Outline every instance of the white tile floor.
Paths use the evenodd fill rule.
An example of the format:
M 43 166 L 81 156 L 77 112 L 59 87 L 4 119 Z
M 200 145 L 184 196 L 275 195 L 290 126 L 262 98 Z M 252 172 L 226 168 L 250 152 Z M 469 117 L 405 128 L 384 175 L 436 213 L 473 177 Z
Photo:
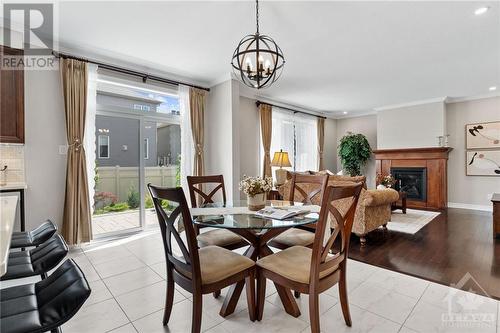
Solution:
M 350 260 L 348 264 L 348 282 L 352 327 L 346 327 L 338 299 L 338 290 L 335 286 L 323 294 L 320 301 L 321 317 L 321 328 L 323 332 L 398 332 L 402 333 L 419 332 L 500 332 L 500 310 L 498 301 L 358 262 Z M 189 293 L 177 287 L 171 319 L 167 328 L 162 326 L 165 289 L 165 267 L 161 238 L 156 230 L 115 241 L 107 242 L 72 250 L 70 254 L 86 274 L 92 289 L 92 294 L 78 314 L 63 327 L 63 332 L 90 332 L 94 333 L 105 332 L 123 333 L 134 332 L 190 332 L 192 297 Z M 302 315 L 298 318 L 293 318 L 285 313 L 273 286 L 269 282 L 263 321 L 252 323 L 248 318 L 246 301 L 244 292 L 234 314 L 225 319 L 218 315 L 226 290 L 222 291 L 222 297 L 215 299 L 210 295 L 204 295 L 202 330 L 209 333 L 230 332 L 244 333 L 249 332 L 309 332 L 308 297 L 303 294 L 298 302 Z M 2 289 L 15 284 L 32 282 L 32 279 L 1 282 Z M 455 320 L 447 321 L 451 316 Z

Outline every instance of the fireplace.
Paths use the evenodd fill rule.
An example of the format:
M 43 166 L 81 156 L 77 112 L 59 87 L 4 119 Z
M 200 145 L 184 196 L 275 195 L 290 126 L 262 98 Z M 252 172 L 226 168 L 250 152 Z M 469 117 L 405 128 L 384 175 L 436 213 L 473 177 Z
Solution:
M 395 185 L 395 189 L 399 191 L 403 191 L 407 193 L 407 198 L 409 199 L 426 202 L 427 196 L 427 169 L 424 167 L 391 167 L 391 173 L 396 181 Z

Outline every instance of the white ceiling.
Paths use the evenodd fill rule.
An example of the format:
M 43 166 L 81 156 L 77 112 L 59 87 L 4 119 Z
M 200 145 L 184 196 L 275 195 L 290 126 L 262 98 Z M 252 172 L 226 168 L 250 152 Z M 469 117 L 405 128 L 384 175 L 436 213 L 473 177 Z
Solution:
M 382 106 L 447 96 L 458 97 L 487 94 L 490 86 L 500 87 L 500 10 L 498 1 L 484 2 L 445 1 L 441 2 L 358 2 L 264 1 L 261 5 L 261 32 L 272 36 L 284 52 L 286 63 L 282 78 L 270 88 L 258 92 L 262 96 L 319 111 L 341 113 L 348 110 L 349 115 L 368 111 Z M 241 37 L 255 31 L 254 1 L 198 2 L 95 2 L 62 2 L 59 6 L 59 40 L 63 45 L 130 62 L 134 62 L 210 85 L 229 77 L 231 56 Z M 474 10 L 485 5 L 492 7 L 484 16 L 474 16 Z

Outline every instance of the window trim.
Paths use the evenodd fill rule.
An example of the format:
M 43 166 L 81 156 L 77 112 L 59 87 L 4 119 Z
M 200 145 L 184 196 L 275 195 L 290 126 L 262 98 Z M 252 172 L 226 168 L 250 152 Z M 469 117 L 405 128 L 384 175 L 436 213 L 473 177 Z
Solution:
M 110 157 L 110 137 L 109 135 L 99 134 L 98 137 L 98 158 L 101 159 L 109 159 Z M 106 138 L 107 140 L 107 145 L 108 149 L 107 152 L 107 156 L 102 156 L 102 154 L 101 147 L 103 146 L 101 143 L 101 138 Z

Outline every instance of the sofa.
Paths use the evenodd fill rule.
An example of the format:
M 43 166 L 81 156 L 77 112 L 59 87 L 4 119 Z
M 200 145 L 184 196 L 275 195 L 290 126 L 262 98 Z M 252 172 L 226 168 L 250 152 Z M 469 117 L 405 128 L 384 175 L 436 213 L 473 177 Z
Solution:
M 385 227 L 391 218 L 391 204 L 399 199 L 399 193 L 392 189 L 372 190 L 366 188 L 366 176 L 355 176 L 355 177 L 333 174 L 327 170 L 317 172 L 311 171 L 303 172 L 310 174 L 323 174 L 327 173 L 329 176 L 328 185 L 343 186 L 351 186 L 357 183 L 361 182 L 365 185 L 361 192 L 356 209 L 352 232 L 358 236 L 362 247 L 366 246 L 366 235 L 370 232 L 380 227 Z M 286 182 L 277 189 L 285 200 L 289 198 L 292 174 L 289 172 Z M 334 205 L 341 214 L 345 214 L 349 206 L 349 199 L 335 201 Z M 294 197 L 294 201 L 302 201 L 300 194 L 296 191 Z M 319 197 L 316 197 L 312 204 L 320 205 Z M 335 221 L 331 218 L 332 228 L 335 228 Z M 308 192 L 307 185 L 303 185 L 304 191 Z

